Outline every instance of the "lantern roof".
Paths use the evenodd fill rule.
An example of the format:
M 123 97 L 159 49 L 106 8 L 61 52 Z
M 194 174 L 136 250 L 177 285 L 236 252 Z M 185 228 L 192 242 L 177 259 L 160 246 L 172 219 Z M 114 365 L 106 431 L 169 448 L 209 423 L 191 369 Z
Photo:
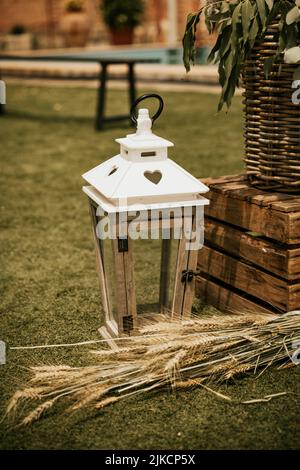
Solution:
M 135 133 L 129 134 L 124 138 L 115 139 L 120 145 L 120 153 L 82 175 L 85 180 L 92 186 L 88 192 L 85 186 L 84 191 L 97 201 L 104 200 L 109 206 L 124 207 L 124 199 L 128 208 L 142 204 L 149 206 L 158 205 L 162 207 L 193 205 L 202 205 L 209 202 L 199 195 L 210 189 L 168 157 L 167 148 L 173 146 L 173 143 L 152 133 L 152 124 L 148 109 L 140 109 L 137 120 L 137 129 Z

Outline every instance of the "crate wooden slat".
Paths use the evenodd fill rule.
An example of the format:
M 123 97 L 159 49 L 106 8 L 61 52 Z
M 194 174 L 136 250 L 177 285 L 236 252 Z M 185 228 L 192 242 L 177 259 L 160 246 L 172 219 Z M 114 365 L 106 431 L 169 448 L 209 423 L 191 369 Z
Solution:
M 235 288 L 252 296 L 252 297 L 259 296 L 259 299 L 282 311 L 292 310 L 297 308 L 297 292 L 300 293 L 300 283 L 295 285 L 289 285 L 286 281 L 265 272 L 238 259 L 232 257 L 215 249 L 206 246 L 202 250 L 199 260 L 199 267 L 202 271 L 219 280 L 229 285 L 233 285 Z
M 242 311 L 246 313 L 251 312 L 262 313 L 260 312 L 269 313 L 273 313 L 271 310 L 263 306 L 259 305 L 242 294 L 234 291 L 218 284 L 217 283 L 203 277 L 199 276 L 197 282 L 196 291 L 199 298 L 204 299 L 206 303 L 212 305 L 217 308 L 224 311 Z
M 262 233 L 267 237 L 286 244 L 295 244 L 300 243 L 300 210 L 297 210 L 299 206 L 300 200 L 299 196 L 290 195 L 288 200 L 285 194 L 277 193 L 270 193 L 250 187 L 245 176 L 244 183 L 240 181 L 230 181 L 230 179 L 220 183 L 217 179 L 209 179 L 204 182 L 212 189 L 209 193 L 210 204 L 206 212 L 207 216 L 212 217 L 218 220 L 249 230 Z M 288 211 L 286 205 L 291 204 L 296 205 L 296 210 Z
M 214 179 L 210 178 L 204 181 L 210 188 L 208 195 L 211 204 L 205 208 L 205 246 L 198 253 L 198 268 L 201 273 L 197 280 L 197 295 L 207 302 L 222 310 L 236 310 L 282 312 L 300 309 L 300 196 L 264 191 L 250 186 L 245 175 L 232 175 Z
M 230 255 L 243 259 L 247 262 L 257 266 L 271 273 L 275 274 L 288 280 L 296 280 L 300 278 L 300 248 L 293 248 L 286 250 L 284 246 L 265 238 L 258 236 L 253 232 L 241 230 L 236 230 L 236 228 L 215 220 L 206 218 L 205 225 L 205 239 L 206 245 L 218 248 L 225 251 Z

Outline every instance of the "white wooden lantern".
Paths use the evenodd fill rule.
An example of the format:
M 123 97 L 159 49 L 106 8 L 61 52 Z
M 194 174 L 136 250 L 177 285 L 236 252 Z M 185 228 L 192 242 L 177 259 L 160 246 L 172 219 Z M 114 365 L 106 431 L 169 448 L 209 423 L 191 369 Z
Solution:
M 140 322 L 136 301 L 134 268 L 132 246 L 134 242 L 131 235 L 138 228 L 152 234 L 158 229 L 162 239 L 159 305 L 161 311 L 169 310 L 182 316 L 191 312 L 195 283 L 195 272 L 197 265 L 198 249 L 192 249 L 191 231 L 196 232 L 203 240 L 203 206 L 209 203 L 201 194 L 208 191 L 207 187 L 168 157 L 168 147 L 172 147 L 173 143 L 152 133 L 152 121 L 162 112 L 163 102 L 159 95 L 151 94 L 139 98 L 133 107 L 132 116 L 137 125 L 137 131 L 115 141 L 120 144 L 120 153 L 84 174 L 83 178 L 89 185 L 82 188 L 88 197 L 96 249 L 98 271 L 105 314 L 105 326 L 100 329 L 102 335 L 113 337 L 136 329 Z M 103 250 L 103 238 L 108 235 L 111 240 L 114 290 L 116 297 L 116 312 L 113 311 L 110 293 L 112 289 L 109 285 Z M 172 240 L 166 234 L 173 236 L 175 229 L 180 232 L 175 270 L 175 275 L 171 298 L 169 299 L 170 244 Z M 147 109 L 140 109 L 137 120 L 134 115 L 134 109 L 137 103 L 148 97 L 159 98 L 160 108 L 152 120 Z

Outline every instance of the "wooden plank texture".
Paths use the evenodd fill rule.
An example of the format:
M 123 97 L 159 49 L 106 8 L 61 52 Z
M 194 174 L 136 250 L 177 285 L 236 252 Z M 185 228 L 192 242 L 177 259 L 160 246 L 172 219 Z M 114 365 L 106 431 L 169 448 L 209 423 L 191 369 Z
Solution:
M 205 246 L 200 250 L 198 260 L 200 270 L 209 275 L 241 291 L 260 299 L 283 312 L 285 312 L 300 307 L 299 303 L 300 283 L 290 285 L 285 281 L 262 271 L 253 266 L 248 265 L 243 262 L 209 247 Z
M 193 301 L 195 294 L 195 288 L 196 278 L 195 275 L 191 281 L 186 283 L 184 299 L 183 298 L 183 303 L 182 314 L 185 315 L 189 316 L 191 313 Z M 187 269 L 189 270 L 196 271 L 197 268 L 198 254 L 197 250 L 189 250 L 188 253 L 188 258 Z
M 222 193 L 234 198 L 242 200 L 246 200 L 250 203 L 256 204 L 260 206 L 265 206 L 283 212 L 291 212 L 300 211 L 300 197 L 299 195 L 265 191 L 254 187 L 250 185 L 245 174 L 240 175 L 231 175 L 218 178 L 208 178 L 202 181 L 214 191 Z
M 240 258 L 247 263 L 252 263 L 257 266 L 274 274 L 289 280 L 297 280 L 300 276 L 300 248 L 287 250 L 284 246 L 265 238 L 257 236 L 252 236 L 244 231 L 222 223 L 213 219 L 206 218 L 205 223 L 205 244 L 211 245 L 224 251 L 229 254 Z
M 137 328 L 137 316 L 136 295 L 134 273 L 133 255 L 132 240 L 128 237 L 128 251 L 123 253 L 124 271 L 125 276 L 126 292 L 127 309 L 128 313 L 132 318 L 132 327 L 133 329 Z
M 182 272 L 183 270 L 187 269 L 188 259 L 188 253 L 185 248 L 186 240 L 183 235 L 179 241 L 177 254 L 176 269 L 175 274 L 173 295 L 172 304 L 172 313 L 179 315 L 182 315 L 183 306 L 185 291 L 186 283 L 181 282 Z
M 233 225 L 252 231 L 261 233 L 267 237 L 286 244 L 295 244 L 300 243 L 300 212 L 292 213 L 288 213 L 272 210 L 267 207 L 251 204 L 245 200 L 237 199 L 211 190 L 207 193 L 207 197 L 210 201 L 210 205 L 205 207 L 205 215 Z
M 159 302 L 160 306 L 160 310 L 163 314 L 168 307 L 169 298 L 168 296 L 169 292 L 170 278 L 170 269 L 171 247 L 171 239 L 162 239 L 161 252 L 160 280 Z
M 93 236 L 96 255 L 96 265 L 98 276 L 102 297 L 102 302 L 104 310 L 105 316 L 105 322 L 109 322 L 113 320 L 112 308 L 110 303 L 108 294 L 107 281 L 105 273 L 103 255 L 101 247 L 101 244 L 96 232 L 97 222 L 96 211 L 97 209 L 94 205 L 91 199 L 88 199 L 89 203 L 89 207 L 92 225 L 92 232 Z
M 244 174 L 203 180 L 211 188 L 207 196 L 211 204 L 205 208 L 205 245 L 198 255 L 199 268 L 202 272 L 201 282 L 197 282 L 197 292 L 206 301 L 223 310 L 229 306 L 234 308 L 248 305 L 252 310 L 257 307 L 284 312 L 300 308 L 300 195 L 264 191 L 251 186 Z M 256 232 L 255 236 L 246 232 Z
M 128 251 L 124 252 L 119 252 L 118 247 L 118 240 L 113 238 L 112 242 L 114 262 L 116 286 L 116 292 L 117 300 L 116 298 L 117 320 L 120 331 L 124 331 L 124 321 L 127 317 L 131 317 L 132 321 L 132 328 L 137 328 L 137 322 L 136 299 L 133 267 L 131 239 L 128 239 Z
M 233 175 L 227 175 L 219 177 L 212 177 L 206 178 L 202 180 L 206 185 L 210 186 L 218 184 L 218 185 L 223 184 L 229 182 L 243 182 L 247 180 L 247 175 L 245 174 L 237 174 Z
M 288 273 L 291 273 L 291 276 L 296 276 L 298 280 L 299 278 L 300 280 L 300 248 L 296 248 L 298 249 L 288 250 Z
M 250 300 L 225 287 L 219 285 L 214 281 L 205 279 L 205 278 L 198 275 L 196 285 L 196 295 L 206 303 L 222 311 L 235 312 L 241 312 L 246 313 L 250 312 L 257 313 L 274 313 L 273 311 Z
M 119 331 L 123 332 L 123 317 L 129 316 L 127 302 L 126 284 L 125 280 L 124 259 L 123 253 L 118 251 L 118 239 L 112 239 L 112 245 L 114 264 L 114 269 L 116 288 L 116 304 L 117 320 Z
M 192 235 L 195 231 L 196 218 L 193 216 L 189 223 L 190 223 L 190 229 L 193 231 L 187 235 L 185 230 L 182 231 L 182 237 L 179 241 L 177 256 L 173 296 L 172 307 L 172 313 L 178 314 L 184 316 L 189 316 L 191 313 L 193 300 L 195 295 L 195 284 L 196 280 L 194 275 L 190 281 L 182 282 L 182 271 L 187 270 L 196 271 L 198 258 L 198 251 L 196 250 L 190 249 L 193 242 Z

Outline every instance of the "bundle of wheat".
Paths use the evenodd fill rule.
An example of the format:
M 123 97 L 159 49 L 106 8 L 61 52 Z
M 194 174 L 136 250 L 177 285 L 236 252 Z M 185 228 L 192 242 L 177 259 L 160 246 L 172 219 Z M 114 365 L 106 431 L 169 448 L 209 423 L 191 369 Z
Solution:
M 206 317 L 194 317 L 187 320 L 172 319 L 160 316 L 156 323 L 146 326 L 141 330 L 139 335 L 120 339 L 118 350 L 103 349 L 91 352 L 97 357 L 96 365 L 83 367 L 55 366 L 31 367 L 32 377 L 25 388 L 16 392 L 10 401 L 7 410 L 8 415 L 24 400 L 39 401 L 38 405 L 23 419 L 22 424 L 28 424 L 39 418 L 42 414 L 59 400 L 66 399 L 67 411 L 76 410 L 88 405 L 93 405 L 98 409 L 122 399 L 140 393 L 167 386 L 174 388 L 196 385 L 207 388 L 210 383 L 221 383 L 239 374 L 251 371 L 263 371 L 271 365 L 282 368 L 294 365 L 295 344 L 300 343 L 300 312 L 291 312 L 284 315 L 255 315 L 245 314 L 217 315 Z M 215 391 L 213 392 L 226 399 L 231 399 Z

